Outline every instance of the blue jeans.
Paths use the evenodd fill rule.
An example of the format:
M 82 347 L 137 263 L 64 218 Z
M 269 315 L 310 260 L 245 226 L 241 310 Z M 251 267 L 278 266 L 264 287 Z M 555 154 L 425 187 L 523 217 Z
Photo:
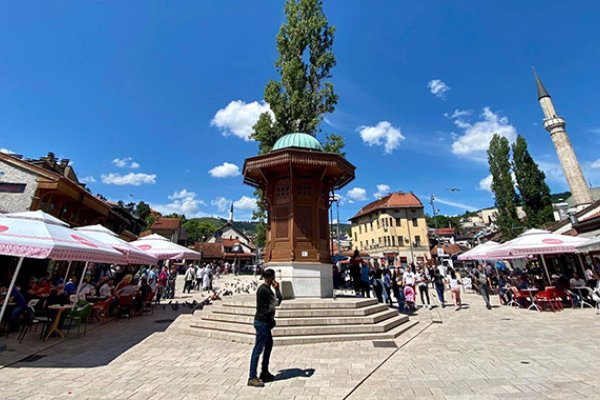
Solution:
M 270 357 L 273 345 L 272 330 L 273 326 L 267 323 L 255 320 L 254 321 L 254 327 L 256 331 L 256 338 L 255 345 L 252 352 L 251 358 L 249 379 L 253 379 L 257 377 L 257 368 L 260 355 L 263 352 L 262 373 L 268 372 Z
M 444 296 L 444 289 L 445 291 L 444 285 L 437 285 L 436 283 L 435 287 L 440 303 L 445 303 Z

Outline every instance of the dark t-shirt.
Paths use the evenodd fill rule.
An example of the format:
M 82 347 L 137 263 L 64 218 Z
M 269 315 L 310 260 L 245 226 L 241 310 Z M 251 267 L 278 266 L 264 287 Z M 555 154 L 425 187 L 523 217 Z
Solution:
M 280 304 L 282 300 L 281 292 L 277 288 L 275 295 L 269 286 L 263 283 L 257 290 L 256 297 L 256 309 L 255 320 L 275 326 L 275 318 L 274 320 L 276 306 Z

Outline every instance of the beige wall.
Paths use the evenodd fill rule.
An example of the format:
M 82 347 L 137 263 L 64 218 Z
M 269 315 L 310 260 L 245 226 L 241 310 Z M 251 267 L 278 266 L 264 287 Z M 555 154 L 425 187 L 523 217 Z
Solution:
M 427 227 L 423 207 L 419 208 L 402 208 L 378 210 L 363 216 L 352 222 L 352 233 L 353 247 L 377 257 L 381 256 L 385 253 L 395 252 L 411 261 L 411 247 L 410 242 L 412 238 L 412 252 L 416 261 L 418 257 L 429 257 L 429 247 Z

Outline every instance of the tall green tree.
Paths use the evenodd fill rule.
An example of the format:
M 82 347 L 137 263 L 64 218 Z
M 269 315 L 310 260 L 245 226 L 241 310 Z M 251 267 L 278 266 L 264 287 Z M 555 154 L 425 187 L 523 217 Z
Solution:
M 520 222 L 518 218 L 516 206 L 518 202 L 518 199 L 511 174 L 510 147 L 508 140 L 504 137 L 494 133 L 487 152 L 492 181 L 491 189 L 495 196 L 495 205 L 498 210 L 498 214 L 496 222 L 501 232 L 504 239 L 513 239 L 516 235 L 516 228 L 520 226 Z
M 329 24 L 323 10 L 322 0 L 287 0 L 285 4 L 286 22 L 281 26 L 276 39 L 279 58 L 274 64 L 281 77 L 280 81 L 270 80 L 264 89 L 264 99 L 269 105 L 273 114 L 263 113 L 255 125 L 252 137 L 259 142 L 259 149 L 261 154 L 269 152 L 276 141 L 286 133 L 301 132 L 316 135 L 325 114 L 334 111 L 338 98 L 333 89 L 333 85 L 328 79 L 332 78 L 331 69 L 337 64 L 332 50 L 335 28 Z
M 218 228 L 215 223 L 209 220 L 191 219 L 186 221 L 183 225 L 186 230 L 190 241 L 194 242 L 205 239 L 211 236 Z
M 545 175 L 531 156 L 528 150 L 525 138 L 519 135 L 516 141 L 512 146 L 513 156 L 513 161 L 512 165 L 524 210 L 526 214 L 526 225 L 529 227 L 541 227 L 550 222 L 554 221 L 550 190 L 545 181 Z
M 337 62 L 332 50 L 335 28 L 329 24 L 323 10 L 323 0 L 286 0 L 284 9 L 286 20 L 280 28 L 276 38 L 279 57 L 274 64 L 280 76 L 280 80 L 270 80 L 265 86 L 264 99 L 269 105 L 272 113 L 263 113 L 253 128 L 252 138 L 258 141 L 260 154 L 268 153 L 278 139 L 288 133 L 301 132 L 316 136 L 325 114 L 333 112 L 338 99 L 329 80 L 332 76 L 331 71 Z M 258 190 L 254 193 L 258 200 L 257 209 L 252 218 L 259 221 L 256 241 L 259 246 L 266 244 L 266 210 L 262 192 Z M 324 149 L 342 154 L 344 145 L 343 137 L 332 133 L 325 138 Z

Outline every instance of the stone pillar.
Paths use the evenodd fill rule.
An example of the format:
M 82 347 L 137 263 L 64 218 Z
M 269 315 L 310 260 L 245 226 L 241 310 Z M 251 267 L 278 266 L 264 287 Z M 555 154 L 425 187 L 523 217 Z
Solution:
M 569 138 L 565 129 L 566 122 L 563 118 L 555 116 L 544 120 L 544 127 L 549 132 L 554 145 L 565 176 L 576 204 L 576 205 L 585 204 L 591 204 L 592 200 L 591 193 L 580 166 L 572 146 Z

